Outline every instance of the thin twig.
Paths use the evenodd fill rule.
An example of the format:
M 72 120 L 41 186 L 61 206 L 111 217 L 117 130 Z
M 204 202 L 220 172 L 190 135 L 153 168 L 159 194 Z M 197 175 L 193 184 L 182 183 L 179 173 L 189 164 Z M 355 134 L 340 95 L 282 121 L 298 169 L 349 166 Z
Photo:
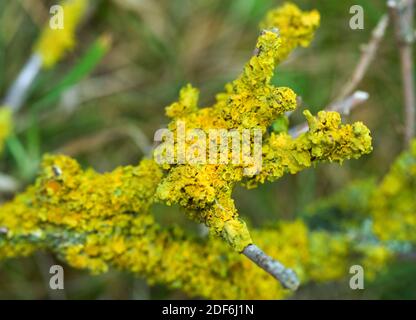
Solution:
M 367 92 L 363 91 L 356 91 L 350 96 L 345 98 L 344 100 L 332 103 L 328 108 L 327 106 L 327 111 L 336 111 L 343 115 L 349 115 L 352 109 L 368 100 L 369 99 L 369 95 Z
M 387 4 L 389 8 L 391 17 L 395 28 L 395 34 L 398 45 L 400 58 L 404 100 L 405 126 L 404 140 L 406 147 L 410 145 L 411 141 L 415 135 L 415 118 L 416 114 L 415 105 L 416 99 L 415 95 L 413 74 L 414 70 L 413 57 L 413 51 L 414 35 L 413 26 L 414 0 L 403 1 L 389 0 Z
M 369 96 L 368 92 L 361 91 L 357 91 L 350 96 L 341 101 L 336 102 L 332 104 L 325 109 L 328 111 L 336 111 L 343 115 L 348 115 L 352 109 L 368 100 Z M 308 125 L 305 121 L 305 123 L 300 124 L 289 129 L 288 134 L 295 138 L 308 131 Z
M 358 63 L 355 68 L 351 77 L 341 91 L 338 97 L 333 101 L 337 101 L 344 100 L 348 96 L 349 96 L 355 91 L 357 87 L 364 77 L 369 67 L 374 59 L 380 43 L 384 35 L 389 22 L 389 18 L 387 15 L 383 15 L 374 29 L 370 40 L 364 48 L 361 56 Z
M 258 247 L 254 244 L 250 244 L 244 249 L 242 253 L 260 267 L 270 274 L 275 278 L 286 288 L 294 291 L 298 288 L 300 283 L 298 278 L 294 271 L 291 269 L 286 268 L 283 264 L 267 255 Z

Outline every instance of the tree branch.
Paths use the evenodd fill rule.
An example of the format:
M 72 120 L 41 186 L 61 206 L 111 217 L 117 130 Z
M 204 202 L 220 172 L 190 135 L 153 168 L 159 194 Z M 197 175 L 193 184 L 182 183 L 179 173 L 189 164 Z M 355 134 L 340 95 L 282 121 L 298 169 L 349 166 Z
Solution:
M 389 8 L 391 17 L 395 28 L 395 35 L 398 45 L 401 64 L 401 70 L 403 87 L 405 122 L 405 130 L 404 137 L 405 145 L 408 147 L 415 134 L 415 118 L 416 114 L 415 105 L 416 98 L 415 97 L 413 71 L 414 73 L 413 54 L 413 45 L 414 41 L 413 26 L 414 0 L 403 1 L 389 0 L 387 4 Z

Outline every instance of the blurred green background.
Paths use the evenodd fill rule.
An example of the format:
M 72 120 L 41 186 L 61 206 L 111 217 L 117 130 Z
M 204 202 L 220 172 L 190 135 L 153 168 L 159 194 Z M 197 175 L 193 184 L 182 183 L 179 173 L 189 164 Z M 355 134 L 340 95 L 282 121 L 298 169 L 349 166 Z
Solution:
M 0 165 L 0 171 L 14 177 L 22 188 L 33 181 L 42 154 L 49 152 L 63 152 L 76 158 L 85 166 L 91 166 L 100 171 L 108 171 L 120 165 L 136 164 L 143 155 L 141 146 L 152 139 L 155 130 L 165 125 L 164 107 L 176 99 L 180 87 L 189 82 L 201 89 L 201 105 L 210 105 L 225 83 L 237 76 L 252 52 L 258 32 L 258 24 L 267 10 L 284 2 L 273 0 L 96 0 L 85 24 L 80 27 L 77 49 L 60 64 L 37 78 L 27 102 L 16 118 L 16 137 L 10 139 Z M 236 203 L 242 215 L 256 227 L 281 219 L 292 219 L 309 203 L 334 193 L 350 182 L 361 178 L 382 176 L 403 148 L 403 106 L 398 57 L 393 31 L 389 27 L 373 64 L 359 88 L 370 93 L 370 100 L 353 111 L 348 121 L 363 121 L 372 131 L 374 152 L 356 161 L 348 161 L 341 165 L 323 164 L 294 176 L 286 176 L 273 184 L 267 184 L 250 191 L 239 189 L 235 192 Z M 318 9 L 321 14 L 321 24 L 311 48 L 297 50 L 284 64 L 278 67 L 273 81 L 276 85 L 289 86 L 302 97 L 303 107 L 315 112 L 322 109 L 335 98 L 350 76 L 361 54 L 362 45 L 368 42 L 372 30 L 386 10 L 385 1 L 361 0 L 294 0 L 303 9 Z M 0 299 L 87 298 L 97 299 L 186 298 L 181 292 L 169 291 L 162 287 L 148 287 L 144 281 L 127 274 L 114 271 L 101 276 L 90 276 L 85 272 L 65 268 L 65 292 L 48 291 L 49 267 L 54 258 L 45 253 L 33 257 L 0 263 Z M 33 44 L 49 15 L 49 8 L 55 1 L 20 0 L 0 2 L 0 95 L 4 94 L 30 55 Z M 349 289 L 347 280 L 329 284 L 311 284 L 302 288 L 293 298 L 416 298 L 416 285 L 398 279 L 408 279 L 416 274 L 415 263 L 400 261 L 391 266 L 375 283 L 358 293 Z M 179 209 L 156 206 L 155 211 L 162 224 L 179 223 L 190 229 L 196 229 L 195 225 L 187 220 Z M 350 7 L 355 4 L 363 5 L 366 25 L 363 31 L 349 29 Z M 94 50 L 94 43 L 101 34 L 110 37 L 113 44 L 103 57 Z M 302 110 L 298 109 L 291 117 L 293 125 L 303 121 Z M 11 198 L 11 194 L 1 193 L 0 202 Z

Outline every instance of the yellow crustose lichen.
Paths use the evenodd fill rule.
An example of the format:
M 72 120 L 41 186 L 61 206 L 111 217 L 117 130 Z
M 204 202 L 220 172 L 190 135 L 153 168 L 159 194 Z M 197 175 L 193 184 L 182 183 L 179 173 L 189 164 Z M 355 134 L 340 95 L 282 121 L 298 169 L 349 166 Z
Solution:
M 341 162 L 345 159 L 356 158 L 371 151 L 370 131 L 361 123 L 342 125 L 338 114 L 334 112 L 321 112 L 315 117 L 305 111 L 310 130 L 297 138 L 292 138 L 285 132 L 269 134 L 267 130 L 277 117 L 296 107 L 296 95 L 290 88 L 272 86 L 270 82 L 276 65 L 296 47 L 308 45 L 319 22 L 319 15 L 315 12 L 302 12 L 293 5 L 287 4 L 268 16 L 264 23 L 269 28 L 261 33 L 253 55 L 238 78 L 227 84 L 212 107 L 198 108 L 198 90 L 189 85 L 182 89 L 178 101 L 167 107 L 166 112 L 172 120 L 168 127 L 175 133 L 178 121 L 184 121 L 188 129 L 199 128 L 206 132 L 211 129 L 259 129 L 263 136 L 263 169 L 258 175 L 244 176 L 245 165 L 223 164 L 169 164 L 159 165 L 153 160 L 145 159 L 137 166 L 120 167 L 110 173 L 100 174 L 90 169 L 83 171 L 76 161 L 64 156 L 46 156 L 42 166 L 42 171 L 35 184 L 0 209 L 0 259 L 29 254 L 34 250 L 44 248 L 51 250 L 74 267 L 88 269 L 95 273 L 104 272 L 111 266 L 145 275 L 150 283 L 163 283 L 172 288 L 179 288 L 190 295 L 211 298 L 280 298 L 288 294 L 277 282 L 271 281 L 269 275 L 239 254 L 248 245 L 254 242 L 260 246 L 270 255 L 296 270 L 302 280 L 341 277 L 340 266 L 331 272 L 335 264 L 344 266 L 349 257 L 344 250 L 344 242 L 327 245 L 333 241 L 328 235 L 309 234 L 307 227 L 300 221 L 281 223 L 277 227 L 249 232 L 247 226 L 239 216 L 232 197 L 233 188 L 239 183 L 247 187 L 253 187 L 268 180 L 276 180 L 286 173 L 296 173 L 321 161 Z M 179 228 L 164 229 L 155 222 L 149 210 L 154 201 L 181 205 L 191 218 L 208 226 L 213 234 L 207 239 L 196 239 L 188 236 Z M 319 267 L 315 257 L 326 247 L 326 255 L 334 255 L 334 259 L 322 259 Z M 44 61 L 48 64 L 53 63 L 61 52 L 56 52 Z M 353 258 L 358 256 L 350 245 Z M 331 270 L 329 277 L 322 276 Z
M 49 24 L 45 27 L 41 36 L 35 46 L 35 52 L 41 56 L 44 68 L 49 68 L 53 66 L 61 59 L 64 54 L 73 49 L 75 45 L 75 35 L 76 29 L 88 5 L 88 0 L 67 0 L 62 3 L 63 15 L 63 28 L 59 28 L 55 29 L 51 28 Z

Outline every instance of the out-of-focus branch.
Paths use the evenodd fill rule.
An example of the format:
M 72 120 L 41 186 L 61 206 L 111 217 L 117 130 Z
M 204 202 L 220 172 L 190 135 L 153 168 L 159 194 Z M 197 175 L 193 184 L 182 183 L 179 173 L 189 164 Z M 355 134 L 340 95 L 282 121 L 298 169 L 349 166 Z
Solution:
M 371 40 L 365 45 L 358 63 L 355 68 L 351 77 L 341 91 L 339 95 L 335 100 L 335 101 L 343 100 L 354 92 L 359 84 L 361 82 L 374 59 L 380 43 L 384 35 L 389 22 L 389 17 L 385 14 L 379 21 L 377 25 L 372 32 Z
M 343 100 L 336 102 L 332 104 L 325 109 L 328 111 L 336 111 L 343 115 L 348 115 L 352 109 L 368 100 L 369 96 L 368 92 L 360 91 L 355 91 L 352 95 L 347 97 Z M 305 121 L 305 123 L 300 124 L 289 129 L 288 133 L 293 137 L 298 137 L 299 135 L 308 131 L 308 125 Z
M 28 93 L 30 87 L 41 69 L 42 65 L 42 58 L 37 54 L 33 54 L 21 71 L 13 84 L 8 92 L 4 100 L 3 105 L 9 107 L 15 112 L 16 112 L 20 109 L 24 102 Z
M 286 288 L 294 291 L 297 289 L 300 283 L 298 277 L 292 269 L 286 268 L 283 264 L 264 253 L 259 247 L 254 244 L 250 244 L 244 249 L 242 253 L 256 264 L 275 278 Z
M 398 45 L 399 53 L 401 64 L 401 70 L 403 87 L 405 122 L 405 128 L 404 139 L 407 147 L 410 143 L 415 134 L 415 118 L 416 114 L 415 105 L 416 99 L 415 95 L 413 74 L 414 70 L 413 55 L 414 32 L 413 28 L 414 0 L 401 1 L 395 0 L 389 0 L 387 4 L 389 8 L 391 17 L 395 28 L 395 34 Z
M 345 98 L 344 100 L 332 103 L 331 105 L 327 107 L 328 112 L 329 111 L 336 111 L 343 115 L 349 115 L 352 109 L 360 104 L 361 104 L 368 100 L 369 96 L 368 92 L 362 91 L 355 91 L 353 94 Z
M 88 8 L 88 1 L 80 0 L 75 1 L 65 2 L 62 3 L 66 16 L 65 28 L 57 30 L 51 29 L 48 23 L 46 24 L 33 50 L 32 54 L 7 93 L 5 98 L 2 104 L 6 107 L 16 112 L 21 108 L 25 101 L 30 88 L 42 68 L 50 68 L 62 59 L 67 52 L 73 49 L 74 41 L 69 41 L 66 39 L 74 37 L 77 27 L 80 23 L 83 16 Z M 54 50 L 49 49 L 54 46 Z

